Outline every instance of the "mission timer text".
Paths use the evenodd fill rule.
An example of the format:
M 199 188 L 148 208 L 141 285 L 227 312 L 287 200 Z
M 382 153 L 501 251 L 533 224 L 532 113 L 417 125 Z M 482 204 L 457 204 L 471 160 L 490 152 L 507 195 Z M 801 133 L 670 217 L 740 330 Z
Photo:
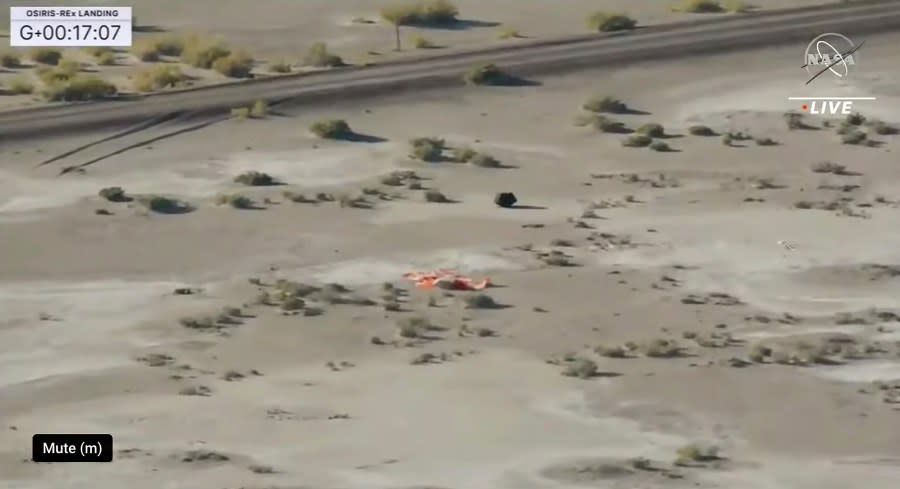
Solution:
M 112 47 L 127 47 L 132 45 L 132 7 L 10 7 L 10 45 L 16 47 L 97 47 L 101 46 Z

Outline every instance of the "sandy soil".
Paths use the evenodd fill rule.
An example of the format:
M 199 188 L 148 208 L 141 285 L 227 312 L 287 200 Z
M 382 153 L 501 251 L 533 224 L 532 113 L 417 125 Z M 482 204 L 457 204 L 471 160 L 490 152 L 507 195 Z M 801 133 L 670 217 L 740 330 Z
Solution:
M 880 98 L 857 106 L 862 113 L 897 125 L 900 108 L 895 36 L 867 39 L 867 56 L 851 81 L 839 86 L 826 79 L 806 93 L 795 61 L 803 47 L 746 54 L 739 59 L 715 57 L 542 79 L 537 86 L 469 89 L 413 94 L 319 111 L 285 107 L 263 120 L 232 120 L 133 150 L 59 176 L 60 170 L 178 127 L 171 125 L 103 144 L 46 166 L 37 164 L 99 135 L 4 147 L 0 189 L 0 429 L 0 487 L 7 488 L 317 488 L 457 488 L 492 489 L 679 487 L 778 489 L 896 488 L 900 483 L 900 315 L 898 135 L 873 135 L 875 146 L 841 144 L 834 128 L 814 116 L 805 120 L 818 129 L 788 131 L 782 114 L 797 107 L 785 97 L 842 93 Z M 622 147 L 624 136 L 573 125 L 581 104 L 593 95 L 613 95 L 646 114 L 613 115 L 632 129 L 651 120 L 665 125 L 672 153 Z M 106 432 L 115 435 L 116 461 L 103 465 L 30 463 L 30 436 L 37 432 Z M 497 286 L 486 291 L 497 307 L 469 308 L 475 293 L 419 290 L 400 278 L 406 270 L 451 267 L 476 277 L 490 276 Z M 508 169 L 410 161 L 407 140 L 421 136 L 438 136 L 494 154 Z M 306 134 L 311 121 L 341 117 L 374 142 L 322 141 Z M 423 191 L 379 184 L 381 175 L 413 169 L 423 187 L 441 190 L 457 203 L 425 203 Z M 338 202 L 294 203 L 283 191 L 358 195 L 365 187 L 373 209 L 342 207 Z M 686 134 L 696 124 L 776 139 L 774 147 Z M 191 204 L 193 211 L 174 216 L 147 211 L 139 202 L 146 194 L 170 195 Z M 269 173 L 286 185 L 245 188 L 232 180 L 249 169 Z M 244 210 L 216 204 L 218 194 L 234 192 L 253 198 L 259 209 Z M 491 204 L 494 192 L 510 190 L 529 208 L 501 209 Z M 120 185 L 135 201 L 113 203 L 96 196 L 100 188 Z M 718 447 L 717 457 L 690 457 L 691 445 Z M 826 160 L 845 165 L 844 171 L 818 173 L 813 166 Z M 829 210 L 795 208 L 799 202 L 834 204 Z M 286 306 L 277 290 L 306 297 Z M 587 379 L 562 375 L 583 366 Z
M 516 39 L 499 39 L 504 30 L 516 30 L 524 38 L 542 38 L 586 32 L 585 17 L 596 11 L 625 12 L 645 25 L 730 14 L 696 14 L 673 12 L 672 7 L 680 3 L 674 0 L 658 0 L 635 2 L 624 0 L 567 0 L 565 9 L 548 0 L 496 0 L 489 2 L 470 0 L 454 1 L 460 11 L 460 23 L 452 28 L 404 28 L 402 34 L 404 52 L 394 52 L 395 36 L 393 27 L 381 23 L 378 10 L 392 2 L 376 0 L 257 0 L 249 10 L 247 0 L 137 0 L 130 4 L 143 30 L 134 34 L 135 41 L 154 36 L 196 34 L 220 39 L 232 47 L 247 51 L 257 59 L 256 73 L 261 76 L 273 75 L 268 68 L 272 62 L 292 63 L 297 70 L 307 49 L 315 42 L 324 42 L 349 64 L 374 63 L 391 58 L 421 54 L 423 50 L 414 49 L 410 38 L 423 36 L 439 49 L 452 49 L 515 42 Z M 45 103 L 40 95 L 41 83 L 35 75 L 36 66 L 27 59 L 27 50 L 18 50 L 25 64 L 25 68 L 0 70 L 0 88 L 7 87 L 0 99 L 0 110 Z M 141 62 L 126 50 L 116 55 L 116 66 L 100 66 L 94 57 L 76 48 L 66 50 L 64 56 L 82 63 L 84 72 L 100 76 L 114 83 L 124 92 L 135 91 L 133 76 L 154 64 Z M 203 70 L 181 65 L 183 72 L 191 78 L 185 84 L 196 85 L 224 82 L 229 80 L 212 70 Z M 761 0 L 751 3 L 758 9 L 782 8 L 830 3 L 824 0 Z M 15 95 L 8 92 L 9 87 L 22 76 L 35 84 L 35 95 Z M 9 5 L 29 5 L 19 0 L 0 0 L 0 19 L 6 19 Z M 98 2 L 60 1 L 58 5 L 94 5 Z M 360 24 L 359 18 L 373 22 Z

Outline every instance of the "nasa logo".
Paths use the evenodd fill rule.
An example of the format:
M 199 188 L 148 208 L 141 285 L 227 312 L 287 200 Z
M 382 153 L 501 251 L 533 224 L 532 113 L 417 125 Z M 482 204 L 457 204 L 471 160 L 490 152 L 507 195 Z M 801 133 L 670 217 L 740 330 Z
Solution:
M 846 36 L 836 33 L 826 33 L 818 36 L 811 41 L 804 52 L 804 67 L 810 77 L 807 84 L 822 74 L 828 72 L 839 78 L 844 78 L 850 74 L 850 65 L 856 65 L 856 60 L 854 55 L 861 45 L 856 45 Z

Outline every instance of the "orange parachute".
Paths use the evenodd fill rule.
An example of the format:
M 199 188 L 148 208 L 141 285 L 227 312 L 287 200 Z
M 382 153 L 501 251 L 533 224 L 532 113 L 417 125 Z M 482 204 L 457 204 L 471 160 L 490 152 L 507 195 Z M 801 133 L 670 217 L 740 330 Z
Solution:
M 428 289 L 436 287 L 444 289 L 455 290 L 480 290 L 484 289 L 490 285 L 489 279 L 485 278 L 477 280 L 460 274 L 452 270 L 442 269 L 428 272 L 413 271 L 403 274 L 403 278 L 414 281 L 416 286 L 420 288 Z

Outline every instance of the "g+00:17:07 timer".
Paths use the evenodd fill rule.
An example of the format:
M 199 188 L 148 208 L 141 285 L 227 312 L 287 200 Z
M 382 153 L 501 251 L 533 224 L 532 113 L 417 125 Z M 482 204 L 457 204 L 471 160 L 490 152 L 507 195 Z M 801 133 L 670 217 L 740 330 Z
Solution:
M 23 40 L 41 39 L 45 41 L 112 41 L 117 39 L 122 26 L 116 23 L 104 24 L 85 24 L 47 23 L 42 25 L 25 24 L 20 27 L 19 34 Z

